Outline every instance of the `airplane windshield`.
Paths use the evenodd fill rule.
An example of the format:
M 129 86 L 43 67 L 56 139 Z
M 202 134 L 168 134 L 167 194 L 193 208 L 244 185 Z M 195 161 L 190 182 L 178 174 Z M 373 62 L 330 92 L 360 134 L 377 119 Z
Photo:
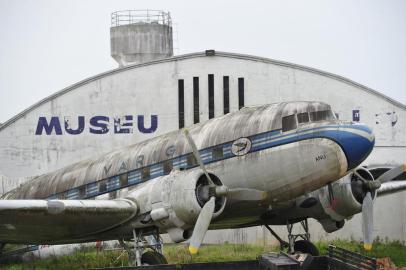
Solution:
M 326 110 L 322 111 L 310 112 L 311 113 L 305 112 L 296 114 L 283 117 L 282 118 L 282 131 L 284 132 L 292 130 L 297 128 L 297 124 L 305 124 L 303 123 L 322 121 L 335 120 L 335 117 L 331 110 Z
M 298 113 L 297 116 L 298 122 L 299 124 L 304 123 L 305 123 L 309 122 L 309 114 L 306 112 L 302 113 Z
M 295 115 L 290 115 L 282 118 L 282 130 L 283 132 L 295 129 L 297 128 L 297 125 Z
M 310 112 L 310 119 L 312 122 L 319 121 L 329 120 L 333 120 L 335 119 L 334 115 L 331 110 L 324 110 L 326 111 L 322 111 Z

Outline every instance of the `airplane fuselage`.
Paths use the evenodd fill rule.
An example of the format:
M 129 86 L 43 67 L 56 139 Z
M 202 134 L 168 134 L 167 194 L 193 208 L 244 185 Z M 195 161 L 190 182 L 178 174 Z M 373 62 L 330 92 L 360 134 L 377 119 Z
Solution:
M 236 227 L 256 220 L 274 204 L 293 199 L 317 189 L 344 176 L 363 161 L 370 153 L 374 144 L 374 137 L 370 129 L 364 125 L 345 122 L 335 119 L 328 104 L 317 102 L 291 102 L 244 108 L 240 111 L 216 118 L 189 128 L 190 133 L 196 143 L 204 163 L 215 179 L 217 185 L 225 185 L 230 188 L 247 188 L 267 191 L 268 197 L 266 201 L 256 202 L 234 201 L 220 202 L 211 229 Z M 120 228 L 120 232 L 125 232 L 127 228 L 159 227 L 161 232 L 166 232 L 174 228 L 190 229 L 202 206 L 196 190 L 202 174 L 192 153 L 191 148 L 181 130 L 169 133 L 96 158 L 83 161 L 66 167 L 54 172 L 39 176 L 28 183 L 4 195 L 2 199 L 53 199 L 66 200 L 131 198 L 136 201 L 139 208 L 138 217 Z M 118 233 L 107 233 L 106 239 L 112 238 Z M 88 239 L 103 239 L 102 234 Z

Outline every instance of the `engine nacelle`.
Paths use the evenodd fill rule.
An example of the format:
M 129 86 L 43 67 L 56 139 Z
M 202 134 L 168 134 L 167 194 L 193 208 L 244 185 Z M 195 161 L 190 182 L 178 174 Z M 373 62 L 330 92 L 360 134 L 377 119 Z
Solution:
M 161 232 L 168 232 L 174 242 L 184 241 L 190 237 L 190 231 L 193 227 L 205 203 L 209 200 L 208 191 L 208 182 L 203 172 L 199 170 L 194 170 L 190 171 L 174 171 L 169 175 L 158 178 L 130 194 L 137 202 L 140 207 L 140 215 L 145 215 L 143 223 L 148 223 L 152 226 L 159 227 Z M 221 214 L 225 206 L 226 197 L 216 198 L 214 218 Z M 216 185 L 221 185 L 221 182 L 214 174 L 209 174 Z
M 362 206 L 355 198 L 352 193 L 351 186 L 351 182 L 350 177 L 347 176 L 341 180 L 331 184 L 331 187 L 327 186 L 319 190 L 318 189 L 319 200 L 326 214 L 336 221 L 343 220 L 361 211 Z
M 329 233 L 336 231 L 340 229 L 344 226 L 345 222 L 345 220 L 337 221 L 328 218 L 326 219 L 322 219 L 318 220 L 323 227 L 324 230 Z
M 171 228 L 167 230 L 167 231 L 172 241 L 176 243 L 182 242 L 187 240 L 192 236 L 193 230 L 189 229 L 184 230 L 179 228 Z
M 331 217 L 335 221 L 339 221 L 350 218 L 354 215 L 362 211 L 362 203 L 367 191 L 362 183 L 353 172 L 347 176 L 338 181 L 335 182 L 328 186 L 316 191 L 320 202 L 326 214 Z M 363 173 L 365 178 L 367 177 L 366 170 L 357 170 L 358 173 Z M 372 194 L 374 200 L 376 197 L 376 189 Z M 372 175 L 370 180 L 373 180 Z

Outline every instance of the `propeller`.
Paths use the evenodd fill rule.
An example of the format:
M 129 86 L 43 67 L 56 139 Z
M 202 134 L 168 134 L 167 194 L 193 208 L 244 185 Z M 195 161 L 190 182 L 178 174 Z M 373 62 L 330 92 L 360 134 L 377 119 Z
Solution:
M 362 204 L 362 215 L 363 225 L 362 229 L 363 233 L 364 249 L 369 252 L 372 248 L 373 226 L 373 202 L 371 194 L 371 192 L 367 192 Z
M 262 201 L 268 199 L 268 193 L 264 191 L 254 189 L 242 188 L 237 188 L 231 189 L 224 185 L 216 185 L 207 171 L 205 167 L 195 143 L 188 130 L 184 128 L 184 134 L 188 141 L 192 149 L 193 154 L 200 168 L 204 173 L 208 182 L 209 190 L 208 194 L 210 199 L 204 204 L 195 224 L 189 247 L 189 251 L 192 255 L 197 253 L 212 220 L 215 209 L 216 198 L 221 197 L 225 197 L 229 199 L 244 201 Z
M 377 181 L 381 181 L 379 182 L 384 183 L 392 180 L 401 174 L 406 171 L 406 164 L 404 164 L 399 166 L 398 166 L 387 171 L 381 175 L 377 178 Z
M 193 154 L 199 166 L 204 173 L 209 183 L 210 192 L 209 193 L 213 195 L 218 197 L 225 196 L 229 199 L 232 199 L 246 201 L 259 201 L 266 200 L 268 196 L 267 192 L 261 190 L 246 188 L 235 188 L 231 189 L 224 185 L 218 186 L 214 183 L 210 175 L 207 171 L 203 162 L 201 158 L 198 150 L 195 143 L 188 130 L 184 128 L 184 133 L 192 149 Z
M 376 195 L 376 190 L 380 188 L 381 184 L 392 180 L 401 174 L 406 170 L 406 165 L 402 165 L 389 170 L 381 175 L 375 180 L 373 176 L 370 171 L 362 167 L 357 168 L 354 172 L 354 174 L 357 178 L 352 182 L 352 187 L 353 193 L 355 197 L 358 201 L 362 203 L 362 220 L 363 224 L 362 227 L 363 233 L 364 249 L 369 252 L 372 248 L 373 236 L 373 208 L 374 202 L 372 194 Z
M 372 192 L 373 194 L 381 185 L 380 181 L 375 180 L 371 173 L 366 169 L 361 167 L 354 171 L 354 173 L 357 177 L 354 187 L 354 191 L 357 191 L 358 195 L 358 199 L 362 198 L 362 225 L 364 248 L 366 251 L 370 251 L 372 249 L 373 227 L 373 206 L 374 202 L 372 196 Z
M 197 253 L 206 233 L 210 224 L 214 212 L 215 206 L 215 197 L 211 197 L 209 201 L 204 205 L 200 213 L 196 222 L 190 242 L 189 247 L 189 251 L 192 255 Z

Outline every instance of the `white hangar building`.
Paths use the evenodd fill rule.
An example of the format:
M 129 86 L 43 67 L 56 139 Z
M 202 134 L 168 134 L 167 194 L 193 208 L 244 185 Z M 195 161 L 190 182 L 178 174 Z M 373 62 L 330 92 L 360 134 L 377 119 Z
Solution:
M 119 68 L 88 78 L 57 92 L 26 109 L 0 126 L 0 172 L 1 176 L 0 193 L 4 192 L 30 177 L 55 170 L 69 164 L 184 127 L 235 111 L 247 106 L 285 101 L 307 100 L 322 101 L 330 104 L 339 118 L 368 124 L 376 134 L 376 146 L 365 165 L 406 163 L 406 106 L 372 89 L 340 76 L 312 68 L 256 56 L 210 50 L 173 57 L 171 20 L 168 12 L 150 12 L 147 17 L 128 11 L 113 13 L 111 33 L 112 55 L 119 64 Z M 375 209 L 376 218 L 374 232 L 378 237 L 406 241 L 406 191 L 394 195 L 378 198 Z M 205 240 L 214 242 L 269 241 L 274 238 L 260 228 L 249 228 L 223 232 L 211 232 Z M 361 238 L 361 219 L 357 215 L 341 229 L 327 237 Z M 323 238 L 328 236 L 317 222 L 311 222 L 313 239 Z

